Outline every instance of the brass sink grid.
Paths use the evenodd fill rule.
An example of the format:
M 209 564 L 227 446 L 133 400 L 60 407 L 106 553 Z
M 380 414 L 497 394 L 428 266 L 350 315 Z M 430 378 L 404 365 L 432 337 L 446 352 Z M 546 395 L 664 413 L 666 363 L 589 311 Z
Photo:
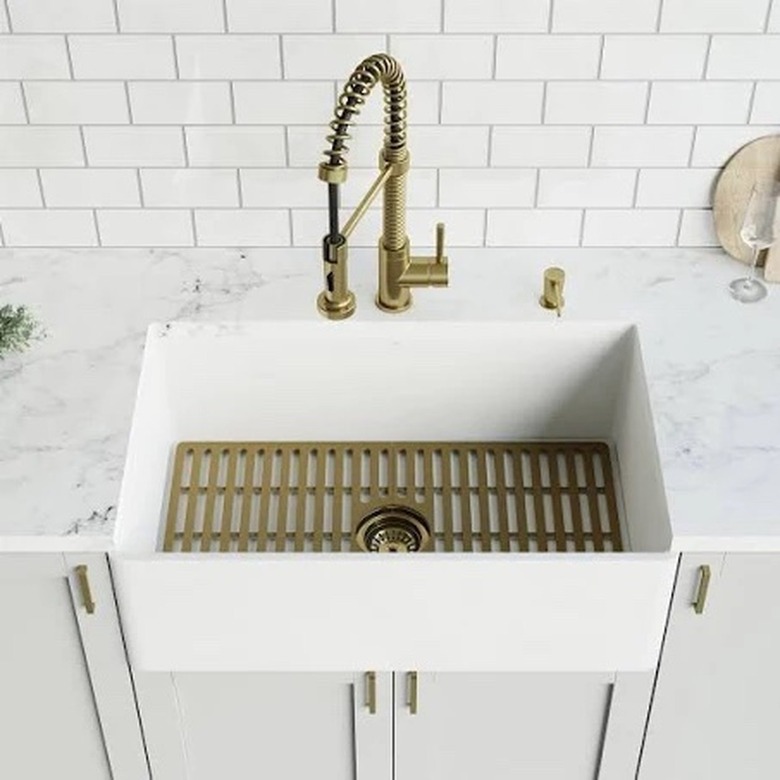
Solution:
M 436 230 L 436 253 L 434 257 L 412 257 L 406 229 L 406 179 L 410 164 L 407 142 L 407 98 L 405 78 L 399 62 L 389 55 L 379 52 L 364 59 L 351 74 L 338 99 L 330 126 L 332 133 L 326 137 L 330 147 L 324 152 L 327 160 L 319 164 L 318 177 L 328 185 L 329 230 L 323 241 L 323 255 L 325 288 L 317 298 L 318 311 L 331 320 L 346 319 L 357 309 L 355 297 L 348 284 L 348 239 L 379 192 L 383 192 L 383 228 L 378 247 L 379 267 L 378 290 L 375 301 L 380 310 L 391 313 L 405 312 L 412 304 L 411 287 L 448 286 L 448 261 L 444 253 L 444 224 L 438 223 Z M 376 83 L 381 81 L 384 97 L 384 143 L 379 155 L 379 175 L 345 224 L 341 226 L 339 220 L 340 186 L 347 180 L 346 143 L 350 137 L 348 131 Z
M 166 520 L 161 543 L 162 552 L 315 553 L 338 552 L 410 553 L 561 552 L 621 552 L 624 548 L 611 448 L 607 443 L 592 441 L 528 442 L 181 442 L 175 449 Z
M 565 273 L 563 269 L 558 267 L 550 267 L 545 270 L 543 280 L 543 291 L 540 301 L 540 305 L 545 308 L 556 310 L 558 318 L 561 318 L 561 311 L 565 302 L 563 296 L 563 289 L 565 278 Z

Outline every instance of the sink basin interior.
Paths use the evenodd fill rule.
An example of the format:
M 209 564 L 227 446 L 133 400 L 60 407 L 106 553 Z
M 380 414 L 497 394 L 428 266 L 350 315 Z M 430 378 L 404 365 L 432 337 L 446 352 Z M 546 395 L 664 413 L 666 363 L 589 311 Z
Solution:
M 321 441 L 508 442 L 546 440 L 604 441 L 611 443 L 622 496 L 624 549 L 635 552 L 658 552 L 670 549 L 670 532 L 637 329 L 625 323 L 394 323 L 325 323 L 177 324 L 152 326 L 148 334 L 119 507 L 116 542 L 118 552 L 151 553 L 159 548 L 173 450 L 180 441 Z

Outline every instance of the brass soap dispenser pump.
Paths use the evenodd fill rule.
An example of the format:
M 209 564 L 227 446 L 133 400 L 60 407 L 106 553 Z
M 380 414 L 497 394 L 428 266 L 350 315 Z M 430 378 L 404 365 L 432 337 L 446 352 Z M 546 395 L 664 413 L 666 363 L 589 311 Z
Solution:
M 412 304 L 411 287 L 446 286 L 448 282 L 448 263 L 444 251 L 444 224 L 437 224 L 435 257 L 411 257 L 409 239 L 406 233 L 406 178 L 410 163 L 406 142 L 407 95 L 405 78 L 399 63 L 389 55 L 379 52 L 363 60 L 353 72 L 340 95 L 330 125 L 332 133 L 326 137 L 330 147 L 324 153 L 327 160 L 319 164 L 318 175 L 328 186 L 329 231 L 323 240 L 325 289 L 318 296 L 317 305 L 320 312 L 329 319 L 343 319 L 352 315 L 356 307 L 355 297 L 348 287 L 348 238 L 379 192 L 383 192 L 383 229 L 379 241 L 379 276 L 376 304 L 381 310 L 393 313 L 405 311 Z M 339 188 L 347 179 L 346 142 L 350 137 L 348 130 L 378 80 L 382 83 L 384 95 L 384 143 L 379 155 L 379 175 L 342 228 L 339 222 Z

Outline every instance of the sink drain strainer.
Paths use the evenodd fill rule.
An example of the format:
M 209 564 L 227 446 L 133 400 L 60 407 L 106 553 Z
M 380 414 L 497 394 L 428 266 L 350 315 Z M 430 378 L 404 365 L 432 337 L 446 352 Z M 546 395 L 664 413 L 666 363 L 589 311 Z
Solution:
M 415 552 L 426 548 L 430 539 L 430 532 L 423 516 L 417 512 L 405 506 L 390 505 L 378 509 L 366 516 L 358 527 L 356 534 L 356 543 L 361 550 L 368 552 Z

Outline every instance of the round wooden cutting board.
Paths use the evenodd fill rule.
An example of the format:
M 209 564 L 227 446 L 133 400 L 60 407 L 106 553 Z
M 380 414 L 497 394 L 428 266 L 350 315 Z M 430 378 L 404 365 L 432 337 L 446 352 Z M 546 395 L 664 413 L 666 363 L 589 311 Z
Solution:
M 752 258 L 752 251 L 740 238 L 740 230 L 750 194 L 755 184 L 780 179 L 780 134 L 755 139 L 739 149 L 728 161 L 721 172 L 716 184 L 713 202 L 713 216 L 717 238 L 724 250 L 733 257 L 748 264 Z M 780 243 L 766 251 L 764 275 L 767 281 L 780 282 Z

